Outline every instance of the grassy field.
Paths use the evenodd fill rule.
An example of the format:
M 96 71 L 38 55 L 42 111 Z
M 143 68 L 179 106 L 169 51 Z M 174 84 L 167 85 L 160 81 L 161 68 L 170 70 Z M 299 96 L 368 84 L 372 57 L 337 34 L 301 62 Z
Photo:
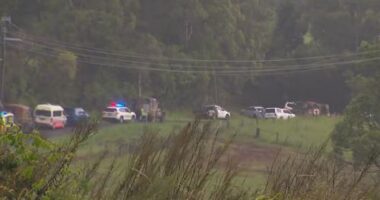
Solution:
M 215 126 L 222 130 L 221 137 L 227 137 L 236 134 L 236 142 L 255 143 L 262 145 L 276 145 L 300 149 L 305 149 L 311 146 L 317 146 L 328 140 L 329 136 L 335 125 L 341 118 L 321 117 L 316 118 L 312 117 L 298 117 L 294 119 L 286 120 L 257 120 L 238 115 L 234 115 L 229 122 L 221 120 L 213 122 Z M 84 145 L 80 152 L 97 152 L 106 149 L 114 149 L 119 146 L 131 144 L 136 139 L 145 131 L 159 132 L 160 135 L 165 136 L 181 129 L 187 123 L 192 121 L 192 116 L 188 113 L 172 113 L 164 123 L 156 123 L 152 124 L 146 123 L 138 123 L 118 124 L 102 129 L 88 140 L 85 146 Z M 260 129 L 260 137 L 256 139 L 256 133 L 258 126 Z
M 335 125 L 341 119 L 338 117 L 333 118 L 329 117 L 298 117 L 294 119 L 286 120 L 259 120 L 259 121 L 236 114 L 228 121 L 221 120 L 213 121 L 213 125 L 221 130 L 220 139 L 222 140 L 236 134 L 234 143 L 231 147 L 229 156 L 235 159 L 240 163 L 241 173 L 238 178 L 237 183 L 243 182 L 251 187 L 259 188 L 265 179 L 265 171 L 280 150 L 283 152 L 292 152 L 303 151 L 312 146 L 317 146 L 328 140 L 329 136 Z M 98 156 L 101 152 L 107 151 L 111 153 L 110 155 L 117 157 L 123 163 L 124 158 L 136 145 L 137 139 L 146 131 L 154 133 L 158 132 L 160 136 L 164 137 L 180 130 L 189 122 L 193 121 L 191 113 L 180 113 L 177 112 L 169 114 L 165 123 L 137 123 L 117 124 L 100 129 L 100 131 L 89 138 L 83 146 L 79 149 L 78 156 L 79 161 L 87 161 L 92 160 Z M 256 139 L 256 129 L 260 127 L 260 136 Z M 62 137 L 56 137 L 52 140 L 62 141 Z M 328 150 L 331 150 L 331 145 L 328 145 Z
M 230 130 L 236 130 L 238 136 L 238 140 L 249 140 L 255 136 L 258 128 L 260 129 L 260 136 L 257 141 L 266 144 L 277 144 L 282 146 L 305 149 L 311 146 L 317 146 L 328 140 L 331 133 L 336 123 L 339 122 L 340 118 L 322 117 L 299 117 L 287 120 L 260 120 L 258 121 L 241 116 L 237 116 L 236 119 L 231 121 L 230 126 Z M 331 148 L 330 144 L 328 148 Z

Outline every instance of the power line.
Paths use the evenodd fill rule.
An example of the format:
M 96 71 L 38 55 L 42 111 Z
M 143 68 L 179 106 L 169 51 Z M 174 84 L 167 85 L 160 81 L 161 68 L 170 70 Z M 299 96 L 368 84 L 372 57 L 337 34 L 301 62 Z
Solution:
M 223 74 L 228 73 L 232 73 L 263 72 L 281 71 L 295 69 L 300 69 L 300 67 L 304 67 L 311 66 L 311 65 L 295 65 L 293 66 L 285 66 L 281 68 L 274 69 L 268 68 L 252 69 L 246 70 L 222 69 L 224 70 L 219 69 L 216 73 Z M 198 72 L 212 72 L 216 71 L 214 69 L 192 70 L 171 69 L 169 65 L 164 68 L 156 68 L 158 67 L 152 68 L 154 67 L 128 65 L 132 63 L 123 63 L 125 64 L 120 64 L 126 66 L 131 66 L 128 68 L 143 70 L 159 71 L 174 72 L 180 73 L 181 72 L 197 73 Z M 94 56 L 92 56 L 80 54 L 81 55 L 79 58 L 81 62 L 85 62 L 93 64 L 96 62 L 96 63 L 100 63 L 99 61 L 85 60 L 82 58 L 93 59 L 100 59 L 102 63 L 109 65 L 111 62 L 112 64 L 114 60 L 109 60 L 106 58 Z M 59 52 L 63 51 L 65 51 L 60 49 L 48 48 L 48 50 L 55 50 Z M 29 48 L 29 51 L 34 52 L 32 51 L 37 52 L 34 50 L 30 50 Z M 57 57 L 58 54 L 53 55 Z M 317 66 L 313 65 L 315 67 L 320 67 L 318 66 Z M 293 67 L 291 68 L 288 67 Z
M 137 64 L 144 65 L 159 66 L 168 68 L 172 68 L 174 67 L 182 69 L 183 68 L 192 68 L 194 71 L 194 68 L 204 68 L 202 69 L 198 69 L 199 71 L 203 71 L 206 69 L 210 71 L 217 70 L 215 69 L 226 71 L 231 70 L 244 72 L 244 71 L 256 69 L 254 70 L 269 70 L 274 69 L 295 68 L 302 67 L 313 66 L 317 64 L 320 64 L 320 62 L 316 62 L 312 63 L 296 65 L 264 66 L 259 66 L 261 67 L 253 66 L 230 66 L 236 69 L 232 69 L 224 67 L 218 67 L 218 68 L 207 66 L 190 66 L 174 64 L 153 63 L 132 61 L 120 59 L 110 58 L 86 54 L 74 52 L 77 56 L 79 56 L 83 58 L 95 59 L 99 59 L 107 61 L 114 62 L 116 61 L 128 64 Z M 37 46 L 43 48 L 60 52 L 68 51 L 63 49 L 52 47 L 45 45 L 28 41 L 23 40 L 22 43 L 33 46 Z
M 229 60 L 207 59 L 193 59 L 173 58 L 151 57 L 145 55 L 141 55 L 133 54 L 135 55 L 128 54 L 124 52 L 112 51 L 107 51 L 103 49 L 86 47 L 79 45 L 71 44 L 60 41 L 56 41 L 50 40 L 48 43 L 46 38 L 39 39 L 39 37 L 33 36 L 27 33 L 23 29 L 12 23 L 11 25 L 19 31 L 24 34 L 24 38 L 25 37 L 37 38 L 36 41 L 45 43 L 46 44 L 59 46 L 72 49 L 101 54 L 113 56 L 117 56 L 127 58 L 142 59 L 149 60 L 172 61 L 184 62 L 215 63 L 251 63 L 255 64 L 256 63 L 275 62 L 298 61 L 303 61 L 321 59 L 343 57 L 348 57 L 357 56 L 380 52 L 380 50 L 368 51 L 356 53 L 339 54 L 331 55 L 314 56 L 310 57 L 289 58 L 285 58 L 265 60 Z
M 228 68 L 218 69 L 218 74 L 233 73 L 243 73 L 264 72 L 287 71 L 294 69 L 296 70 L 300 69 L 309 68 L 307 69 L 314 68 L 318 68 L 321 66 L 330 66 L 348 64 L 354 64 L 359 61 L 360 63 L 362 60 L 366 61 L 370 61 L 373 59 L 364 59 L 360 60 L 356 59 L 357 60 L 352 60 L 336 62 L 322 63 L 312 63 L 301 65 L 293 65 L 277 66 L 273 67 L 269 66 L 265 66 L 260 68 L 250 68 L 242 69 L 240 68 L 236 69 Z M 171 69 L 174 67 L 181 67 L 183 66 L 164 64 L 160 64 L 161 68 L 159 67 L 143 66 L 135 67 L 141 70 L 151 70 L 156 71 L 162 69 L 166 71 L 170 71 L 177 72 L 181 71 L 190 72 L 213 72 L 216 68 L 208 69 L 192 69 L 188 70 L 178 69 Z M 116 59 L 113 59 L 102 57 L 84 54 L 78 54 L 79 58 L 86 59 L 95 59 L 100 60 L 103 62 L 111 63 L 109 62 L 115 62 Z M 34 45 L 51 50 L 62 52 L 66 50 L 50 47 L 43 45 L 34 43 L 22 42 L 30 45 Z M 148 64 L 150 63 L 132 62 L 118 59 L 118 60 L 124 64 Z M 377 60 L 377 57 L 374 59 Z M 192 66 L 187 66 L 190 67 Z
M 317 69 L 302 69 L 304 70 L 300 70 L 294 71 L 296 70 L 286 72 L 286 73 L 282 72 L 262 73 L 250 74 L 246 73 L 242 74 L 238 73 L 231 73 L 229 74 L 225 73 L 221 74 L 216 72 L 219 76 L 240 76 L 244 75 L 255 76 L 278 75 L 291 74 L 289 73 L 305 72 L 314 71 Z M 98 66 L 115 68 L 128 69 L 139 69 L 142 67 L 138 66 L 124 65 L 116 64 L 104 63 L 85 61 L 81 60 L 77 60 L 78 63 L 94 65 Z M 173 73 L 211 73 L 211 71 L 193 71 L 175 70 L 155 69 L 148 69 L 144 68 L 140 70 L 145 70 L 158 72 Z M 28 49 L 24 49 L 11 45 L 7 45 L 19 50 L 24 51 L 30 52 L 35 54 L 55 58 L 59 55 L 45 52 L 39 52 Z
M 341 62 L 331 63 L 325 63 L 315 67 L 311 68 L 301 68 L 287 69 L 257 70 L 235 71 L 217 71 L 216 74 L 221 75 L 251 75 L 247 73 L 258 73 L 258 75 L 277 75 L 278 73 L 285 74 L 292 72 L 298 72 L 317 71 L 329 69 L 334 69 L 338 66 L 341 66 L 351 64 L 356 64 L 374 61 L 380 60 L 380 57 L 376 57 L 368 59 L 353 60 Z M 128 69 L 133 69 L 151 71 L 173 73 L 210 73 L 214 71 L 207 70 L 199 71 L 189 70 L 183 70 L 163 68 L 141 67 L 142 66 L 128 65 L 118 64 L 104 63 L 91 61 L 87 61 L 80 59 L 77 62 L 81 63 L 100 66 L 110 67 L 114 67 Z M 18 46 L 14 45 L 7 45 L 22 51 L 26 51 L 46 56 L 55 57 L 59 54 L 54 54 L 43 52 L 39 52 L 34 50 L 28 49 L 24 49 Z
M 369 59 L 354 60 L 335 62 L 323 63 L 317 62 L 300 65 L 295 65 L 261 66 L 260 67 L 254 66 L 232 66 L 236 69 L 221 67 L 202 66 L 170 64 L 156 63 L 144 62 L 127 60 L 118 58 L 111 58 L 75 52 L 72 52 L 79 56 L 79 61 L 95 65 L 99 64 L 104 65 L 110 65 L 110 62 L 114 62 L 117 61 L 122 63 L 120 64 L 115 64 L 119 66 L 121 65 L 130 69 L 146 70 L 153 71 L 171 72 L 176 73 L 197 73 L 212 72 L 218 69 L 217 74 L 235 74 L 265 72 L 267 73 L 272 72 L 287 72 L 296 70 L 317 70 L 334 67 L 337 65 L 342 65 L 373 61 L 378 59 L 377 57 Z M 21 41 L 25 44 L 34 46 L 38 46 L 45 49 L 52 50 L 60 52 L 63 51 L 67 51 L 64 49 L 58 48 L 51 44 L 49 45 L 41 44 L 32 40 L 24 39 L 27 41 Z M 370 52 L 363 52 L 350 55 L 355 56 L 362 55 L 375 52 L 374 50 Z M 140 66 L 131 65 L 129 64 L 150 65 L 150 66 Z M 94 59 L 98 61 L 87 61 L 83 59 Z M 98 51 L 90 51 L 89 52 L 95 53 Z M 200 69 L 194 70 L 194 68 L 204 68 Z M 100 60 L 107 63 L 103 63 L 99 62 Z M 183 70 L 183 68 L 191 68 L 189 69 Z M 159 67 L 151 67 L 151 66 L 161 66 Z M 175 67 L 181 69 L 172 69 Z M 108 53 L 110 52 L 103 51 L 102 52 Z M 334 55 L 328 56 L 332 58 Z

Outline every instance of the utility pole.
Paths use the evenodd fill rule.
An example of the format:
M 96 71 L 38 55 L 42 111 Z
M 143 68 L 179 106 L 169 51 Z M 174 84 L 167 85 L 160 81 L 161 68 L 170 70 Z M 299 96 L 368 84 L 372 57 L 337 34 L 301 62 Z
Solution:
M 1 101 L 4 101 L 4 92 L 5 86 L 4 88 L 5 78 L 5 71 L 6 53 L 6 46 L 7 24 L 11 22 L 11 18 L 9 16 L 5 16 L 1 18 L 2 32 L 2 39 L 1 37 L 2 45 L 2 51 L 1 68 L 0 72 L 1 72 L 0 93 L 0 97 Z
M 215 69 L 214 70 L 214 92 L 215 104 L 218 104 L 218 97 L 217 82 L 217 75 Z
M 142 82 L 141 78 L 142 79 L 141 75 L 141 71 L 139 69 L 138 74 L 138 96 L 141 97 L 142 95 L 142 85 L 141 80 Z

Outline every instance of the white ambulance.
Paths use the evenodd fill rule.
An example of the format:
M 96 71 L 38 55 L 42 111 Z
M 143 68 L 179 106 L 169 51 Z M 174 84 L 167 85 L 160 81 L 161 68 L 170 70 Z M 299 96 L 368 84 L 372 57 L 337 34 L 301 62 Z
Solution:
M 34 120 L 36 125 L 42 127 L 49 127 L 53 129 L 60 128 L 64 128 L 67 120 L 66 116 L 64 114 L 64 108 L 58 105 L 46 104 L 39 104 L 41 105 L 37 105 L 34 111 Z

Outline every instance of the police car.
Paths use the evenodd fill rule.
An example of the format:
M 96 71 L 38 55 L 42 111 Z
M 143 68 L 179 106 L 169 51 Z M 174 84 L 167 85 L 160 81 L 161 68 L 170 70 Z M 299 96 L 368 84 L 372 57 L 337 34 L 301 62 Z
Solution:
M 133 113 L 125 104 L 126 103 L 120 103 L 111 102 L 109 106 L 104 109 L 102 113 L 102 117 L 104 120 L 122 123 L 129 121 L 132 121 L 136 119 L 136 115 L 134 111 Z

